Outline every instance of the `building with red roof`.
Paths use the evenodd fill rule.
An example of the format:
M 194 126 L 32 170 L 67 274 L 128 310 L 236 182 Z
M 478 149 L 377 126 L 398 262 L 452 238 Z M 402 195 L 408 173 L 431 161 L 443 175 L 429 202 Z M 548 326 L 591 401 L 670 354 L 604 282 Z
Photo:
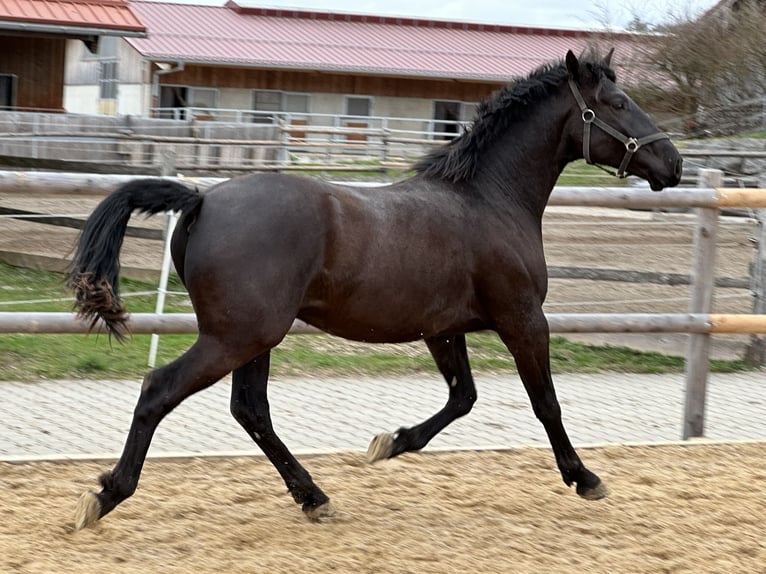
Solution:
M 127 0 L 0 0 L 0 109 L 40 109 L 63 110 L 63 100 L 66 44 L 68 40 L 77 41 L 89 50 L 97 51 L 100 37 L 139 37 L 147 35 L 145 27 Z
M 221 6 L 136 1 L 129 4 L 148 31 L 146 37 L 129 37 L 98 57 L 116 63 L 118 83 L 112 107 L 115 113 L 210 119 L 232 119 L 250 111 L 249 121 L 275 112 L 290 114 L 292 123 L 301 123 L 304 115 L 344 116 L 363 127 L 365 115 L 399 118 L 430 118 L 437 121 L 464 120 L 472 116 L 474 104 L 515 76 L 525 75 L 545 62 L 561 59 L 569 48 L 578 53 L 603 43 L 605 49 L 617 45 L 617 60 L 628 51 L 632 36 L 582 30 L 537 28 L 319 11 L 248 7 L 231 0 Z M 102 80 L 100 89 L 93 78 L 94 60 L 83 47 L 72 46 L 68 61 L 66 106 L 69 111 L 89 113 L 105 111 Z

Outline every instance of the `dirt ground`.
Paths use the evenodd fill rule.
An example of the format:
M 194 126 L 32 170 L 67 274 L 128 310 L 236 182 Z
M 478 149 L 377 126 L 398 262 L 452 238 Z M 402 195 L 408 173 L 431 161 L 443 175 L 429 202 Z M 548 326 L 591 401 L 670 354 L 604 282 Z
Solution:
M 766 541 L 763 524 L 766 514 L 766 444 L 621 447 L 581 449 L 583 460 L 609 484 L 610 497 L 596 502 L 583 501 L 562 483 L 548 449 L 412 454 L 371 466 L 357 453 L 304 458 L 304 463 L 338 508 L 337 516 L 317 524 L 306 520 L 265 458 L 149 460 L 138 492 L 95 526 L 75 533 L 70 526 L 79 493 L 95 486 L 95 477 L 111 465 L 103 462 L 0 463 L 0 573 L 78 572 L 261 573 L 333 572 L 376 573 L 554 573 L 591 572 L 618 573 L 766 573 Z

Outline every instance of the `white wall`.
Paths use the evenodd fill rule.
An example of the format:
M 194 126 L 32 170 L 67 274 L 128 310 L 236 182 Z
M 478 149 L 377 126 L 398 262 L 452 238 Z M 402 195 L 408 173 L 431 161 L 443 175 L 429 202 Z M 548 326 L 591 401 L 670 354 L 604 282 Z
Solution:
M 97 85 L 64 85 L 63 101 L 64 109 L 70 113 L 93 114 L 98 113 L 98 101 L 99 89 Z
M 149 110 L 150 87 L 142 84 L 125 84 L 121 83 L 118 88 L 118 92 L 117 111 L 118 115 L 129 115 L 148 116 Z

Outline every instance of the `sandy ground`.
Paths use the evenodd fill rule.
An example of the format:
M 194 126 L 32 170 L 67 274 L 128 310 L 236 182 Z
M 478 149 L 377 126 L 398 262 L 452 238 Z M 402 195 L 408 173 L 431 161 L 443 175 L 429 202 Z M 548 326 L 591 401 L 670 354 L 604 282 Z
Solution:
M 610 485 L 610 497 L 596 503 L 582 500 L 562 484 L 548 449 L 525 449 L 509 451 L 412 454 L 371 466 L 357 453 L 304 457 L 304 463 L 338 508 L 338 516 L 316 524 L 305 520 L 266 458 L 149 460 L 138 493 L 92 528 L 73 533 L 70 526 L 76 500 L 84 489 L 95 487 L 95 477 L 111 465 L 103 462 L 0 463 L 0 572 L 235 573 L 261 572 L 448 573 L 458 572 L 539 573 L 762 573 L 766 572 L 766 538 L 763 525 L 766 514 L 766 444 L 583 448 L 579 454 Z

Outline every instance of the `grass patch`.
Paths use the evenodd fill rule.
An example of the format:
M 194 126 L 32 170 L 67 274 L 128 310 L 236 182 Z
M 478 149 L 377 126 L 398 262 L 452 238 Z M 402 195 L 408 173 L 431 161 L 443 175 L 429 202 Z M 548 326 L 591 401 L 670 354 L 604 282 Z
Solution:
M 0 380 L 26 380 L 84 378 L 140 379 L 147 370 L 150 335 L 135 335 L 125 346 L 109 340 L 106 335 L 11 335 L 0 335 Z M 272 352 L 272 374 L 279 376 L 331 375 L 340 376 L 376 376 L 435 373 L 436 369 L 424 343 L 420 342 L 398 345 L 372 345 L 350 342 L 323 335 L 292 335 Z M 561 337 L 553 337 L 551 343 L 551 363 L 553 372 L 595 373 L 599 372 L 678 373 L 684 370 L 684 358 L 637 351 L 623 347 L 591 346 L 571 342 Z M 60 274 L 17 268 L 0 264 L 0 311 L 70 311 L 72 304 Z M 468 336 L 469 353 L 474 372 L 515 372 L 515 362 L 494 333 L 476 333 Z M 167 364 L 184 352 L 196 338 L 191 335 L 163 335 L 160 341 L 157 365 Z M 134 312 L 154 312 L 155 294 L 128 297 L 128 308 Z M 713 361 L 710 369 L 715 372 L 735 372 L 749 369 L 742 361 Z M 155 285 L 125 279 L 120 286 L 124 294 L 152 291 Z M 169 296 L 166 308 L 168 312 L 190 312 L 189 300 L 183 296 Z M 173 277 L 169 291 L 183 291 L 178 277 Z M 52 301 L 29 303 L 48 299 Z
M 589 165 L 583 160 L 578 160 L 567 165 L 557 180 L 556 185 L 563 186 L 597 186 L 611 187 L 628 186 L 627 179 L 620 179 L 610 175 L 593 165 Z

